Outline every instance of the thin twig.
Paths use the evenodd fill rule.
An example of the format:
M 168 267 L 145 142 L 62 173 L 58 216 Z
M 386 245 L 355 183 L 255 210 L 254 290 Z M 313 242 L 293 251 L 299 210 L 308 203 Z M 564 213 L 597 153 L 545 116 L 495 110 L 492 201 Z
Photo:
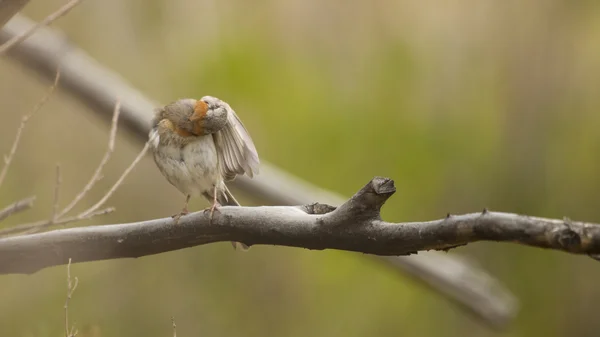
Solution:
M 84 217 L 94 212 L 98 209 L 103 206 L 103 205 L 122 183 L 127 176 L 133 169 L 137 164 L 145 155 L 148 149 L 150 144 L 153 139 L 146 142 L 143 148 L 131 164 L 126 169 L 120 177 L 110 189 L 97 203 L 78 215 L 79 216 Z
M 62 180 L 60 166 L 58 163 L 56 166 L 56 176 L 54 192 L 54 198 L 52 214 L 51 218 L 51 222 L 54 223 L 58 220 L 59 196 L 60 198 L 60 187 L 62 183 Z
M 67 268 L 67 296 L 65 302 L 64 308 L 65 314 L 65 337 L 73 337 L 77 335 L 78 331 L 73 327 L 69 327 L 68 310 L 68 305 L 71 298 L 78 284 L 78 279 L 79 278 L 75 277 L 75 281 L 73 284 L 71 277 L 70 271 L 71 263 L 71 258 L 69 258 Z
M 0 56 L 5 53 L 13 47 L 20 43 L 36 32 L 39 29 L 50 24 L 59 18 L 65 15 L 83 0 L 71 0 L 56 11 L 45 18 L 45 19 L 38 23 L 30 29 L 17 36 L 14 37 L 6 42 L 0 46 Z
M 45 228 L 55 225 L 62 225 L 77 221 L 86 220 L 95 216 L 107 214 L 114 211 L 114 207 L 98 210 L 102 205 L 97 204 L 76 216 L 64 217 L 93 187 L 95 183 L 102 178 L 102 170 L 114 151 L 118 120 L 120 113 L 120 104 L 118 99 L 114 110 L 107 150 L 99 165 L 90 180 L 84 187 L 80 193 L 76 195 L 74 199 L 62 211 L 58 212 L 59 190 L 62 180 L 60 173 L 60 168 L 57 164 L 56 181 L 54 196 L 53 213 L 50 219 L 20 225 L 0 230 L 0 236 L 10 235 L 16 233 L 22 233 L 29 234 L 37 232 Z M 123 180 L 139 159 L 137 157 L 136 160 L 125 172 L 118 182 L 109 192 L 112 194 Z M 105 202 L 108 197 L 106 197 L 103 202 Z
M 83 197 L 93 188 L 94 184 L 102 178 L 102 171 L 104 167 L 110 158 L 111 154 L 114 152 L 115 142 L 117 130 L 118 121 L 120 113 L 120 101 L 118 98 L 114 108 L 114 109 L 109 138 L 108 147 L 101 161 L 93 175 L 89 181 L 82 190 L 63 210 L 59 213 L 58 218 L 62 217 L 72 210 Z
M 176 326 L 174 316 L 171 317 L 172 322 L 173 332 L 173 337 L 176 337 Z
M 115 211 L 115 207 L 109 207 L 104 209 L 91 213 L 85 216 L 76 216 L 66 217 L 53 222 L 49 220 L 43 220 L 30 223 L 27 223 L 4 229 L 0 230 L 0 237 L 2 237 L 17 233 L 28 234 L 36 233 L 48 227 L 55 225 L 65 225 L 69 223 L 90 219 L 94 217 L 103 215 L 111 213 Z
M 55 225 L 65 225 L 69 223 L 90 219 L 94 217 L 111 213 L 115 211 L 115 207 L 109 207 L 104 209 L 87 214 L 83 215 L 79 215 L 60 219 L 55 222 L 47 221 L 41 222 L 37 224 L 32 224 L 29 230 L 25 231 L 24 234 L 31 234 L 36 233 L 47 227 Z M 2 234 L 0 231 L 0 235 Z M 23 229 L 20 230 L 23 231 Z
M 0 211 L 0 221 L 4 220 L 6 218 L 11 215 L 25 210 L 31 208 L 36 197 L 32 196 L 16 202 L 8 206 L 1 210 Z
M 22 117 L 21 123 L 18 129 L 10 151 L 8 155 L 4 159 L 5 164 L 0 173 L 0 187 L 4 180 L 17 149 L 19 144 L 22 133 L 26 124 L 33 115 L 42 108 L 50 97 L 57 86 L 60 78 L 60 71 L 61 70 L 57 69 L 53 84 L 50 87 L 46 93 L 43 97 L 34 107 L 31 112 L 27 114 Z

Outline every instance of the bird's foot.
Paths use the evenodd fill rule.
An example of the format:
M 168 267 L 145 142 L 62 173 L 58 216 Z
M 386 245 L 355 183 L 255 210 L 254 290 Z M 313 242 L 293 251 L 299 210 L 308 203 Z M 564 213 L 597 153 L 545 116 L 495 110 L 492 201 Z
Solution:
M 186 207 L 183 210 L 178 213 L 171 216 L 174 220 L 174 224 L 176 225 L 181 217 L 186 215 L 190 213 L 189 212 Z
M 209 224 L 212 224 L 213 216 L 215 211 L 219 212 L 221 211 L 217 208 L 221 206 L 218 202 L 214 202 L 212 206 L 205 209 L 204 212 L 205 213 L 209 211 L 210 211 L 209 220 Z

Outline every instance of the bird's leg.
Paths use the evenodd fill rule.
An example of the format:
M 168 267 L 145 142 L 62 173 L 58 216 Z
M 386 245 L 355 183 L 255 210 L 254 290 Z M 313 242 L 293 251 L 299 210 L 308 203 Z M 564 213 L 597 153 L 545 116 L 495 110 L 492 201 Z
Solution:
M 183 209 L 182 210 L 180 213 L 180 214 L 185 215 L 189 213 L 188 209 L 188 205 L 191 197 L 192 196 L 188 194 L 186 197 L 186 198 Z
M 215 185 L 213 193 L 213 203 L 210 209 L 211 210 L 210 215 L 210 223 L 212 223 L 213 215 L 214 211 L 217 210 L 218 212 L 218 206 L 222 206 L 218 203 L 217 198 L 217 186 Z
M 213 217 L 214 211 L 219 211 L 218 207 L 222 206 L 218 201 L 217 195 L 218 191 L 217 186 L 216 184 L 213 191 L 212 200 L 213 202 L 211 207 L 206 208 L 204 211 L 205 213 L 210 210 L 209 220 L 209 224 L 212 224 Z M 243 251 L 247 251 L 250 247 L 242 243 L 233 242 L 233 240 L 231 243 L 235 251 L 237 249 L 238 243 Z M 210 200 L 210 196 L 208 192 L 204 192 L 204 196 L 209 200 Z
M 188 207 L 189 201 L 191 197 L 191 195 L 186 195 L 186 198 L 183 209 L 178 213 L 172 216 L 172 217 L 175 221 L 175 224 L 177 224 L 181 216 L 183 216 L 189 214 Z
M 218 206 L 222 206 L 218 203 L 217 198 L 217 190 L 216 185 L 215 185 L 213 197 L 213 204 L 210 209 L 211 209 L 209 224 L 212 224 L 213 214 L 213 213 L 216 209 L 218 211 L 217 205 Z M 235 251 L 237 248 L 237 243 L 232 241 L 231 243 Z M 243 244 L 242 245 L 242 249 L 247 250 L 247 246 Z M 245 247 L 246 249 L 243 248 Z
M 218 189 L 217 191 L 217 186 L 215 185 L 212 198 L 213 202 L 212 205 L 204 210 L 205 212 L 210 210 L 209 220 L 209 224 L 212 224 L 213 216 L 215 211 L 219 211 L 218 207 L 222 206 L 221 205 L 217 200 L 217 195 Z M 205 195 L 209 200 L 210 196 L 207 192 Z

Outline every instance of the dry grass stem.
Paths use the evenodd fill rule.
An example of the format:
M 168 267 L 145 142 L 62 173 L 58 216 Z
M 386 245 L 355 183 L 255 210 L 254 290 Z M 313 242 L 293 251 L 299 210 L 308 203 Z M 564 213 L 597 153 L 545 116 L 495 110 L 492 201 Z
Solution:
M 64 306 L 65 316 L 64 315 L 65 321 L 65 337 L 72 337 L 76 336 L 78 332 L 73 325 L 73 327 L 69 326 L 68 310 L 68 306 L 70 299 L 71 301 L 72 296 L 78 285 L 78 279 L 76 276 L 73 283 L 70 272 L 71 262 L 71 257 L 69 260 L 67 267 L 67 295 Z

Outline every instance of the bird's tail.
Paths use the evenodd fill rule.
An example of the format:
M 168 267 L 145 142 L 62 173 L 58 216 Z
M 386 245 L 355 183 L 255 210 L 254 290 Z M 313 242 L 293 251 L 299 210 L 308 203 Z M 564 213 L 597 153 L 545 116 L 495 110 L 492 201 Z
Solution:
M 228 186 L 224 186 L 224 190 L 223 193 L 219 193 L 217 197 L 217 200 L 221 206 L 241 206 L 240 204 L 235 198 L 227 187 Z M 249 247 L 243 243 L 237 242 L 233 242 L 232 240 L 231 244 L 232 244 L 234 249 L 237 249 L 238 243 L 241 249 L 241 250 L 245 251 L 249 250 Z

